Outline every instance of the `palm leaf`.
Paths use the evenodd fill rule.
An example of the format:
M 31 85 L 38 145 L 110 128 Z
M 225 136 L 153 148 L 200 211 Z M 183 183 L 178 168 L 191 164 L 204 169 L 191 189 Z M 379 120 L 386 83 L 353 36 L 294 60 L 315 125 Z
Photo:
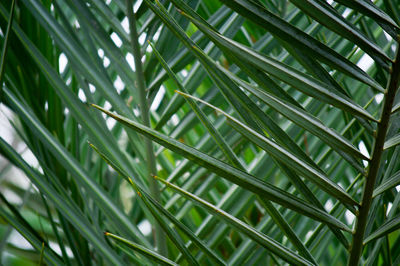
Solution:
M 252 0 L 130 1 L 68 0 L 64 1 L 10 0 L 0 3 L 0 44 L 2 48 L 0 64 L 0 184 L 0 252 L 1 264 L 64 264 L 68 265 L 139 264 L 259 265 L 263 264 L 338 265 L 394 265 L 400 261 L 399 214 L 399 96 L 399 1 Z M 17 237 L 24 237 L 32 247 L 22 244 Z

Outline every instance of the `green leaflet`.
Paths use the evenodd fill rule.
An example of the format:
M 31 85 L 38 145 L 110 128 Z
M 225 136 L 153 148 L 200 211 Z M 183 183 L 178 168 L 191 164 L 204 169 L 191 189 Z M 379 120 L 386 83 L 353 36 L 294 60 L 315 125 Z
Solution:
M 264 8 L 252 1 L 240 0 L 221 0 L 227 5 L 237 12 L 258 24 L 259 25 L 278 37 L 309 52 L 323 62 L 371 86 L 380 91 L 383 91 L 382 87 L 372 79 L 363 71 L 328 47 L 319 42 L 278 17 Z
M 349 230 L 341 222 L 321 211 L 309 204 L 277 188 L 259 180 L 242 171 L 205 154 L 199 151 L 169 137 L 154 130 L 148 128 L 124 117 L 110 112 L 96 105 L 91 105 L 107 114 L 125 125 L 161 144 L 165 147 L 174 151 L 221 176 L 259 195 L 289 208 L 291 208 L 317 219 L 322 220 L 344 230 Z M 351 199 L 350 202 L 354 203 Z

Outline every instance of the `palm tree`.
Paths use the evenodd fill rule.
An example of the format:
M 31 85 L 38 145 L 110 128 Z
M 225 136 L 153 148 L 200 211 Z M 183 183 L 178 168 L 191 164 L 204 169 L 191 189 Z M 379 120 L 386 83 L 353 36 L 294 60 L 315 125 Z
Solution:
M 400 192 L 400 125 L 398 88 L 400 77 L 400 0 L 288 0 L 194 0 L 144 1 L 100 0 L 9 0 L 0 2 L 1 53 L 0 72 L 1 129 L 0 250 L 1 264 L 112 265 L 147 264 L 188 265 L 345 265 L 400 265 Z

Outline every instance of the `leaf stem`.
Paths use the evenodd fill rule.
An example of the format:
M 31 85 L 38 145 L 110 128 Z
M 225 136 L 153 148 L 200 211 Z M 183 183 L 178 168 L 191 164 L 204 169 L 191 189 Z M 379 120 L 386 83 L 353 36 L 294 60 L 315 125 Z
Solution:
M 369 211 L 372 201 L 373 192 L 381 161 L 384 149 L 384 144 L 389 125 L 391 113 L 397 89 L 399 87 L 400 69 L 400 50 L 398 46 L 396 58 L 393 64 L 389 83 L 385 92 L 384 103 L 380 121 L 378 122 L 377 137 L 376 137 L 369 169 L 363 191 L 362 199 L 360 207 L 360 211 L 356 221 L 355 231 L 353 236 L 353 240 L 348 265 L 358 265 L 363 249 L 363 241 L 368 217 Z
M 136 19 L 133 10 L 133 0 L 126 0 L 127 12 L 129 23 L 131 43 L 133 50 L 134 61 L 136 76 L 136 80 L 139 91 L 140 108 L 143 124 L 148 127 L 150 127 L 149 107 L 146 96 L 146 92 L 145 79 L 141 60 L 142 56 L 138 40 L 138 35 L 136 27 Z M 156 201 L 160 203 L 160 192 L 158 184 L 150 175 L 157 175 L 156 164 L 156 160 L 152 142 L 149 138 L 145 138 L 145 144 L 147 167 L 151 195 Z M 156 222 L 155 227 L 155 244 L 160 254 L 167 257 L 167 248 L 165 235 L 160 225 Z

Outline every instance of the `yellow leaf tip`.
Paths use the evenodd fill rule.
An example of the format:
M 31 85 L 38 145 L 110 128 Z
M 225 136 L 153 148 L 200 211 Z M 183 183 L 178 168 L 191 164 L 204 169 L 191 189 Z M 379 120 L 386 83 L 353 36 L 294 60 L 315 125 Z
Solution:
M 176 93 L 186 98 L 189 96 L 185 94 L 185 93 L 178 90 L 175 90 L 175 94 Z

